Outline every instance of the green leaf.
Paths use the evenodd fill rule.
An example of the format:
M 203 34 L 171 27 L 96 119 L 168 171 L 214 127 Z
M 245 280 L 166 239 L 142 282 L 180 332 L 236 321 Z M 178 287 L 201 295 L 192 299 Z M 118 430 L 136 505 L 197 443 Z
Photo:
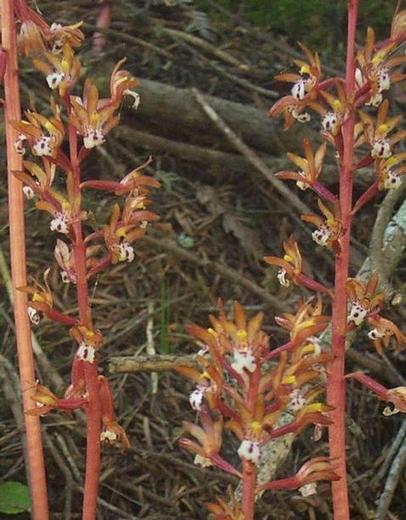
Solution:
M 7 514 L 16 514 L 30 510 L 31 503 L 30 494 L 28 487 L 20 482 L 11 481 L 7 481 L 0 484 L 0 512 Z

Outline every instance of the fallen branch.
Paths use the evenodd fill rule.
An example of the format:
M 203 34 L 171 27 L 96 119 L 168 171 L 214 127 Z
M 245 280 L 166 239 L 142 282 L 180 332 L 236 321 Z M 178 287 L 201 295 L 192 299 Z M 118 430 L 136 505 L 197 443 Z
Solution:
M 190 89 L 179 88 L 155 81 L 140 78 L 140 84 L 137 88 L 141 101 L 137 114 L 136 121 L 142 124 L 142 130 L 150 129 L 152 124 L 152 131 L 172 140 L 178 139 L 190 142 L 193 138 L 195 143 L 204 145 L 215 142 L 215 147 L 227 151 L 231 150 L 229 141 L 218 136 L 211 136 L 211 128 L 206 115 L 201 109 Z M 239 136 L 246 145 L 271 156 L 285 156 L 286 149 L 294 149 L 302 144 L 303 136 L 303 128 L 293 130 L 283 131 L 261 111 L 252 106 L 234 102 L 222 98 L 206 95 L 205 100 L 226 124 L 233 128 L 238 130 Z
M 177 368 L 182 367 L 190 367 L 197 368 L 196 355 L 152 355 L 154 356 L 145 355 L 143 356 L 120 356 L 111 358 L 108 366 L 110 373 L 134 373 L 143 372 L 152 373 L 157 372 L 176 371 Z
M 120 140 L 156 153 L 167 153 L 182 160 L 195 163 L 222 167 L 228 174 L 239 173 L 246 173 L 252 167 L 246 157 L 210 148 L 173 140 L 149 133 L 137 130 L 125 125 L 118 127 L 115 131 L 115 136 Z M 267 157 L 262 160 L 267 166 L 277 168 L 276 163 L 280 162 L 280 159 L 276 158 Z

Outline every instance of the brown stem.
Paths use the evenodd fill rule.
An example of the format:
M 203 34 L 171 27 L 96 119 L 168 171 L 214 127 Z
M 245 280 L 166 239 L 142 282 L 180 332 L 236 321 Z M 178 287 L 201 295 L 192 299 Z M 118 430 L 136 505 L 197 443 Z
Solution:
M 7 121 L 21 119 L 21 114 L 19 92 L 16 30 L 12 0 L 1 0 L 1 23 L 2 45 L 7 54 L 8 62 L 4 78 L 5 96 L 5 109 L 9 200 L 10 250 L 16 338 L 22 398 L 24 410 L 32 408 L 31 396 L 34 391 L 35 371 L 31 343 L 31 332 L 27 312 L 27 298 L 26 293 L 15 289 L 26 285 L 25 231 L 22 184 L 11 172 L 23 169 L 22 157 L 15 152 L 14 145 L 17 133 Z M 25 413 L 24 417 L 26 433 L 26 451 L 29 479 L 32 498 L 32 512 L 34 520 L 47 520 L 49 516 L 47 501 L 47 492 L 43 448 L 39 418 Z
M 331 416 L 333 423 L 329 428 L 330 457 L 336 461 L 336 471 L 341 479 L 332 483 L 334 520 L 350 520 L 349 512 L 348 489 L 346 469 L 345 434 L 345 381 L 344 377 L 345 359 L 345 340 L 347 324 L 347 300 L 345 285 L 348 275 L 350 252 L 352 189 L 352 178 L 354 143 L 355 109 L 352 105 L 349 115 L 342 128 L 343 142 L 343 156 L 340 171 L 340 207 L 344 234 L 340 242 L 340 250 L 336 257 L 335 284 L 335 293 L 332 316 L 332 346 L 333 360 L 330 367 L 327 393 L 328 403 L 334 407 Z M 348 29 L 346 75 L 346 81 L 345 86 L 348 99 L 351 99 L 355 85 L 355 43 L 358 0 L 348 0 Z
M 87 422 L 87 441 L 86 464 L 82 520 L 94 520 L 96 516 L 98 489 L 99 483 L 101 449 L 100 444 L 101 422 L 101 408 L 97 368 L 96 362 L 92 363 L 86 361 L 84 370 L 88 400 L 86 408 Z M 82 227 L 80 218 L 81 208 L 80 172 L 77 149 L 77 130 L 69 124 L 69 143 L 73 182 L 73 194 L 74 200 L 70 201 L 73 207 L 72 224 L 74 235 L 72 246 L 74 256 L 77 281 L 76 286 L 80 321 L 87 329 L 92 329 L 92 321 L 89 298 L 86 269 L 86 250 L 83 238 Z

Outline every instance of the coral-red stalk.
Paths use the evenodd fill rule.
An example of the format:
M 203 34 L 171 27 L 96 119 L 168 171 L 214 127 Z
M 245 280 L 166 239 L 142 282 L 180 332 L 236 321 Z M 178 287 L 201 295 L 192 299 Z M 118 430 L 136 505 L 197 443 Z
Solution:
M 101 454 L 100 438 L 101 428 L 101 408 L 97 368 L 96 362 L 92 363 L 85 363 L 84 371 L 88 401 L 86 408 L 87 422 L 87 440 L 86 463 L 84 495 L 82 516 L 83 520 L 94 520 L 96 516 Z M 86 251 L 82 233 L 80 200 L 81 196 L 80 183 L 80 168 L 77 150 L 77 132 L 73 125 L 69 125 L 69 144 L 73 186 L 74 208 L 72 219 L 73 238 L 72 245 L 75 263 L 77 282 L 77 294 L 80 322 L 88 329 L 92 330 L 92 322 L 86 271 Z
M 335 283 L 332 319 L 332 346 L 333 360 L 330 366 L 328 385 L 328 403 L 334 407 L 330 416 L 333 421 L 329 428 L 330 457 L 336 461 L 335 470 L 341 479 L 332 483 L 334 515 L 334 520 L 350 520 L 346 468 L 345 433 L 345 381 L 344 377 L 345 355 L 345 340 L 347 325 L 347 300 L 345 285 L 348 275 L 350 251 L 351 221 L 353 157 L 354 146 L 355 107 L 351 104 L 348 116 L 342 127 L 343 143 L 343 153 L 340 169 L 340 203 L 341 215 L 344 232 L 340 242 L 340 249 L 336 256 L 335 271 Z M 352 100 L 355 84 L 355 44 L 358 4 L 358 0 L 348 0 L 348 31 L 345 87 L 348 99 Z
M 255 464 L 250 461 L 243 460 L 242 467 L 243 465 L 242 490 L 242 508 L 245 520 L 254 520 L 256 490 L 257 468 Z M 249 385 L 245 401 L 247 408 L 250 412 L 251 416 L 254 416 L 255 409 L 257 401 L 257 397 L 259 392 L 260 375 L 260 369 L 258 366 L 249 378 Z
M 249 461 L 245 460 L 243 462 L 243 481 L 242 508 L 244 516 L 244 520 L 254 520 L 255 504 L 256 480 L 256 465 Z
M 26 285 L 25 232 L 22 184 L 11 172 L 22 169 L 22 157 L 13 149 L 17 133 L 7 121 L 21 119 L 21 113 L 19 93 L 16 33 L 13 2 L 9 0 L 1 0 L 1 24 L 2 46 L 7 55 L 7 65 L 4 78 L 5 96 L 5 102 L 4 106 L 6 123 L 7 159 L 9 198 L 9 213 L 11 268 L 13 288 L 15 327 L 21 387 L 24 410 L 32 408 L 31 396 L 35 390 L 33 383 L 35 379 L 34 363 L 31 345 L 31 331 L 27 311 L 27 293 L 15 289 Z M 32 499 L 32 513 L 34 520 L 47 520 L 49 516 L 47 501 L 47 493 L 43 449 L 39 417 L 25 414 L 24 418 L 26 433 L 26 451 L 29 481 Z

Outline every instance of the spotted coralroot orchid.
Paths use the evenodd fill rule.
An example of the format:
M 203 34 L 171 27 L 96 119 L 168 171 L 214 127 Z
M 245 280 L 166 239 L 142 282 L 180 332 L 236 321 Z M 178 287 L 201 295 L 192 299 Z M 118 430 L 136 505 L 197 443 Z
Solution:
M 139 103 L 137 95 L 132 89 L 138 85 L 138 81 L 125 70 L 119 70 L 119 68 L 125 60 L 121 60 L 116 66 L 112 73 L 110 83 L 111 97 L 106 99 L 100 99 L 98 89 L 89 78 L 85 83 L 82 98 L 71 96 L 72 111 L 70 115 L 70 122 L 76 128 L 78 132 L 83 138 L 83 144 L 85 149 L 90 149 L 104 143 L 107 133 L 115 127 L 119 122 L 119 117 L 117 113 L 123 100 L 124 96 L 129 95 L 134 99 L 133 108 L 137 108 Z
M 44 273 L 43 277 L 44 281 L 44 285 L 43 285 L 36 281 L 30 286 L 18 287 L 19 290 L 29 294 L 31 298 L 28 304 L 27 311 L 30 320 L 33 325 L 39 325 L 42 316 L 46 316 L 48 319 L 62 323 L 66 325 L 73 325 L 76 321 L 69 316 L 62 313 L 54 308 L 54 300 L 52 292 L 49 285 L 48 280 L 50 269 L 47 269 Z
M 332 212 L 318 199 L 318 205 L 320 210 L 324 217 L 324 219 L 318 216 L 312 215 L 302 215 L 302 220 L 310 223 L 316 226 L 317 229 L 312 233 L 312 238 L 318 245 L 335 250 L 339 249 L 339 240 L 342 234 L 342 227 L 339 204 L 335 203 L 334 207 Z
M 383 347 L 387 348 L 393 340 L 396 345 L 396 349 L 400 350 L 406 342 L 406 336 L 399 329 L 395 323 L 388 319 L 381 316 L 380 312 L 384 306 L 384 293 L 377 292 L 378 280 L 377 274 L 373 274 L 366 283 L 356 279 L 348 279 L 346 285 L 346 289 L 349 301 L 348 326 L 349 330 L 359 326 L 366 320 L 370 328 L 368 336 L 372 341 L 379 355 L 383 353 Z
M 356 326 L 360 325 L 368 315 L 378 313 L 383 306 L 384 302 L 384 294 L 380 292 L 377 292 L 378 282 L 378 277 L 375 272 L 366 283 L 356 279 L 349 278 L 346 283 L 346 292 L 349 300 L 350 308 L 349 307 L 348 321 Z
M 329 289 L 302 272 L 302 257 L 297 243 L 294 237 L 292 235 L 289 239 L 283 242 L 284 256 L 281 258 L 273 256 L 268 256 L 263 259 L 268 264 L 278 266 L 279 270 L 277 276 L 280 285 L 284 287 L 290 287 L 290 280 L 296 285 L 301 285 L 310 290 L 315 291 L 329 293 Z
M 396 148 L 406 137 L 406 130 L 401 128 L 402 117 L 391 113 L 388 93 L 392 85 L 406 78 L 401 66 L 406 63 L 405 54 L 399 52 L 406 39 L 406 11 L 399 9 L 400 1 L 393 18 L 390 34 L 384 41 L 377 42 L 372 28 L 368 28 L 364 47 L 355 47 L 359 0 L 348 0 L 348 23 L 346 64 L 344 77 L 323 78 L 323 68 L 317 56 L 306 48 L 307 65 L 296 74 L 286 73 L 276 76 L 277 80 L 294 82 L 291 95 L 280 98 L 268 112 L 269 117 L 284 115 L 286 129 L 298 121 L 308 121 L 313 114 L 320 120 L 322 144 L 317 143 L 317 152 L 308 138 L 304 140 L 305 157 L 289 153 L 289 157 L 299 170 L 285 170 L 276 174 L 281 180 L 295 180 L 299 189 L 311 188 L 318 197 L 318 206 L 323 216 L 303 215 L 302 220 L 316 226 L 312 237 L 319 245 L 327 247 L 335 257 L 334 287 L 330 290 L 311 281 L 302 273 L 302 259 L 296 242 L 292 239 L 284 243 L 284 258 L 266 257 L 265 261 L 280 268 L 278 277 L 281 284 L 287 286 L 292 282 L 317 292 L 326 293 L 332 298 L 331 328 L 332 332 L 330 361 L 327 365 L 327 403 L 334 408 L 329 414 L 329 447 L 338 480 L 332 479 L 334 517 L 343 520 L 350 519 L 346 463 L 345 419 L 345 340 L 348 333 L 355 330 L 365 322 L 370 328 L 368 334 L 379 354 L 393 342 L 399 349 L 403 347 L 406 337 L 392 321 L 380 315 L 384 302 L 383 294 L 377 291 L 378 279 L 375 272 L 366 283 L 349 277 L 351 232 L 353 219 L 363 206 L 384 190 L 400 188 L 406 169 L 406 153 Z M 337 158 L 338 192 L 332 192 L 322 184 L 322 160 L 331 153 Z M 376 177 L 357 200 L 353 202 L 353 181 L 356 171 L 373 165 Z M 404 392 L 396 389 L 395 399 L 404 399 Z M 292 327 L 292 318 L 279 324 Z M 387 395 L 382 387 L 378 396 L 385 399 Z
M 360 111 L 360 121 L 358 125 L 358 134 L 356 142 L 356 146 L 361 146 L 367 143 L 368 153 L 358 163 L 358 167 L 363 167 L 373 163 L 375 171 L 375 180 L 372 184 L 359 198 L 356 202 L 353 209 L 353 213 L 357 212 L 364 205 L 372 199 L 378 191 L 400 188 L 402 181 L 402 177 L 406 171 L 405 164 L 401 164 L 406 160 L 406 155 L 404 152 L 394 153 L 394 149 L 398 143 L 405 139 L 406 135 L 406 130 L 398 130 L 394 134 L 389 135 L 401 122 L 402 116 L 387 117 L 389 108 L 389 104 L 388 100 L 384 100 L 378 108 L 376 120 L 368 113 Z
M 25 56 L 34 55 L 42 55 L 48 50 L 54 54 L 60 54 L 65 43 L 73 48 L 80 47 L 84 38 L 84 34 L 79 29 L 83 22 L 67 26 L 63 26 L 57 22 L 50 25 L 36 12 L 32 9 L 23 1 L 17 0 L 15 3 L 15 14 L 19 24 L 18 46 L 21 54 Z
M 368 113 L 361 111 L 359 113 L 364 134 L 364 138 L 359 139 L 357 144 L 360 145 L 366 142 L 370 148 L 370 155 L 372 159 L 387 159 L 392 155 L 393 146 L 406 137 L 406 131 L 402 130 L 397 132 L 392 136 L 388 136 L 399 124 L 402 118 L 401 115 L 388 118 L 389 103 L 387 99 L 380 104 L 377 113 L 376 121 Z
M 188 367 L 179 367 L 177 371 L 197 384 L 190 397 L 192 408 L 196 410 L 201 426 L 188 422 L 183 423 L 184 431 L 196 439 L 181 438 L 180 445 L 195 455 L 195 463 L 205 467 L 215 466 L 242 479 L 243 493 L 240 507 L 245 519 L 252 519 L 256 494 L 266 487 L 257 487 L 257 470 L 264 447 L 270 440 L 291 433 L 297 433 L 310 424 L 325 426 L 331 423 L 327 415 L 331 408 L 319 400 L 324 388 L 326 377 L 326 367 L 331 357 L 315 346 L 314 336 L 324 330 L 330 318 L 322 314 L 321 299 L 314 303 L 308 302 L 301 305 L 296 315 L 285 315 L 276 321 L 291 333 L 288 343 L 279 347 L 271 348 L 269 336 L 261 330 L 263 314 L 259 313 L 249 320 L 240 304 L 234 303 L 234 319 L 227 319 L 222 303 L 219 303 L 219 316 L 210 316 L 211 328 L 205 329 L 192 324 L 187 329 L 198 341 L 200 349 L 196 359 L 202 370 Z M 296 478 L 286 480 L 286 487 L 281 483 L 276 485 L 281 489 L 289 489 L 322 479 L 330 480 L 336 476 L 325 459 L 323 469 L 311 472 L 315 480 L 309 479 L 305 470 Z M 227 429 L 237 440 L 234 459 L 229 462 L 221 455 Z M 278 419 L 289 410 L 292 419 L 283 425 L 278 425 Z M 210 509 L 226 514 L 220 503 Z M 237 507 L 237 517 L 241 510 Z
M 280 99 L 269 111 L 269 116 L 273 117 L 283 113 L 285 121 L 285 129 L 289 128 L 297 121 L 304 123 L 310 121 L 310 114 L 303 111 L 312 101 L 316 99 L 321 75 L 320 59 L 317 53 L 313 54 L 308 48 L 301 44 L 301 48 L 305 55 L 308 61 L 300 60 L 294 60 L 295 64 L 299 67 L 299 73 L 282 73 L 276 76 L 276 80 L 292 83 L 291 94 Z
M 115 205 L 111 216 L 110 225 L 105 227 L 105 242 L 107 247 L 111 254 L 111 262 L 114 264 L 118 262 L 132 262 L 134 258 L 134 251 L 131 243 L 142 237 L 145 233 L 148 223 L 157 220 L 157 215 L 145 209 L 147 200 L 144 196 L 134 197 L 129 196 L 126 200 L 122 211 L 119 206 Z
M 340 130 L 342 125 L 346 118 L 349 107 L 349 102 L 347 99 L 343 81 L 339 79 L 334 82 L 336 96 L 327 91 L 320 91 L 321 97 L 324 103 L 319 102 L 313 104 L 313 109 L 321 115 L 322 135 L 327 141 L 340 148 Z
M 133 242 L 142 237 L 146 232 L 149 223 L 158 220 L 158 215 L 146 209 L 150 205 L 149 192 L 150 188 L 155 188 L 159 186 L 159 182 L 139 174 L 135 169 L 120 182 L 100 181 L 90 181 L 83 183 L 82 188 L 90 188 L 115 192 L 118 196 L 125 194 L 126 198 L 122 209 L 116 202 L 113 207 L 109 224 L 105 225 L 102 231 L 93 233 L 86 238 L 86 243 L 93 243 L 104 238 L 105 254 L 100 258 L 93 258 L 90 251 L 87 264 L 89 268 L 88 277 L 92 276 L 96 273 L 105 268 L 106 264 L 116 264 L 120 262 L 131 263 L 135 257 Z
M 75 270 L 75 266 L 73 254 L 72 249 L 62 240 L 58 239 L 54 251 L 55 260 L 56 260 L 61 270 L 60 272 L 63 283 L 71 283 L 76 284 L 77 280 Z
M 296 313 L 285 313 L 280 316 L 275 317 L 275 320 L 279 326 L 289 331 L 290 336 L 290 340 L 288 344 L 290 350 L 294 349 L 298 345 L 303 345 L 307 346 L 309 337 L 313 341 L 317 335 L 324 331 L 330 321 L 331 317 L 322 313 L 322 302 L 319 297 L 313 305 L 313 299 L 303 303 L 299 306 Z M 271 354 L 273 358 L 274 351 L 271 351 Z
M 69 43 L 67 43 L 62 46 L 60 53 L 50 52 L 45 52 L 44 55 L 45 61 L 38 59 L 34 59 L 33 62 L 34 67 L 45 75 L 48 86 L 52 90 L 58 89 L 58 93 L 62 97 L 73 87 L 78 80 L 81 68 L 80 61 L 75 57 L 73 49 Z
M 300 169 L 297 171 L 283 170 L 275 174 L 278 178 L 283 179 L 295 180 L 298 188 L 304 191 L 310 188 L 314 191 L 321 197 L 332 202 L 336 202 L 336 197 L 327 189 L 318 182 L 318 179 L 321 173 L 326 149 L 326 145 L 324 142 L 314 153 L 309 140 L 304 138 L 303 146 L 305 154 L 305 157 L 303 158 L 293 153 L 288 153 L 289 159 Z
M 399 45 L 404 40 L 404 10 L 395 15 L 393 21 L 391 35 L 386 41 L 377 44 L 374 29 L 368 26 L 365 45 L 357 54 L 357 68 L 355 73 L 357 84 L 360 88 L 368 85 L 369 89 L 367 105 L 376 107 L 382 103 L 384 92 L 389 91 L 392 84 L 403 80 L 406 76 L 395 69 L 406 62 L 405 56 L 393 56 L 393 53 Z
M 36 406 L 30 414 L 43 415 L 52 410 L 74 410 L 81 407 L 87 418 L 87 445 L 83 508 L 83 518 L 91 520 L 96 517 L 97 497 L 102 443 L 128 448 L 129 441 L 124 430 L 118 423 L 114 411 L 112 394 L 107 379 L 98 374 L 99 351 L 103 348 L 103 337 L 96 325 L 97 320 L 92 313 L 88 284 L 89 278 L 118 262 L 131 262 L 135 257 L 134 242 L 145 234 L 148 224 L 158 219 L 156 214 L 149 210 L 151 189 L 159 187 L 159 183 L 142 172 L 152 159 L 131 171 L 121 179 L 84 181 L 82 169 L 93 148 L 103 145 L 112 129 L 118 124 L 125 97 L 130 97 L 132 108 L 137 108 L 140 96 L 134 91 L 139 81 L 122 67 L 125 60 L 120 60 L 112 70 L 108 96 L 102 99 L 92 79 L 86 78 L 77 51 L 84 39 L 79 23 L 67 26 L 56 23 L 48 24 L 39 14 L 27 6 L 25 0 L 15 0 L 12 4 L 19 31 L 19 53 L 31 59 L 33 68 L 44 77 L 52 92 L 48 109 L 41 113 L 33 107 L 21 117 L 20 113 L 8 119 L 13 131 L 12 152 L 17 157 L 19 166 L 12 168 L 13 180 L 21 181 L 27 199 L 32 199 L 36 208 L 49 216 L 49 227 L 55 234 L 54 257 L 63 282 L 73 284 L 77 296 L 73 306 L 79 310 L 74 314 L 55 309 L 56 296 L 48 281 L 49 269 L 45 270 L 44 285 L 36 282 L 18 288 L 30 296 L 27 309 L 31 322 L 38 326 L 42 316 L 67 326 L 73 343 L 71 380 L 62 398 L 57 397 L 42 385 L 37 385 L 33 395 Z M 100 189 L 113 197 L 107 213 L 112 215 L 110 221 L 88 225 L 89 213 L 83 205 L 82 191 L 86 189 Z M 82 96 L 76 96 L 83 78 Z
M 26 120 L 10 122 L 19 133 L 15 146 L 17 152 L 25 153 L 26 149 L 21 144 L 26 140 L 31 152 L 34 156 L 56 158 L 59 148 L 63 141 L 65 129 L 61 117 L 60 107 L 56 103 L 53 97 L 51 99 L 51 108 L 54 116 L 47 117 L 37 112 L 30 110 L 25 111 Z
M 406 172 L 406 163 L 403 162 L 406 160 L 406 152 L 402 152 L 392 155 L 386 159 L 375 159 L 375 168 L 377 179 L 377 186 L 378 190 L 385 190 L 396 189 L 400 187 L 402 182 L 402 177 Z
M 396 346 L 396 350 L 399 351 L 403 348 L 406 341 L 406 336 L 399 329 L 395 323 L 388 319 L 384 318 L 378 314 L 373 314 L 367 317 L 368 324 L 371 328 L 367 335 L 372 341 L 379 355 L 383 353 L 383 347 L 388 348 L 393 339 Z
M 56 165 L 52 163 L 46 158 L 42 156 L 42 166 L 39 165 L 31 161 L 23 161 L 24 171 L 15 171 L 14 176 L 18 178 L 24 185 L 23 189 L 26 189 L 30 196 L 26 196 L 29 200 L 36 196 L 44 199 L 56 203 L 57 197 L 54 196 L 51 188 L 55 175 Z
M 88 401 L 83 397 L 75 397 L 71 396 L 66 398 L 57 398 L 49 389 L 37 383 L 35 385 L 35 391 L 31 397 L 35 404 L 34 408 L 27 411 L 28 415 L 38 415 L 43 416 L 53 410 L 68 411 L 72 411 L 84 407 Z
M 103 428 L 100 437 L 100 441 L 114 446 L 119 445 L 124 451 L 130 447 L 130 443 L 125 431 L 118 423 L 115 414 L 112 393 L 107 379 L 103 376 L 98 376 L 102 407 L 102 418 Z
M 347 379 L 354 379 L 369 389 L 382 400 L 392 404 L 394 408 L 386 407 L 382 413 L 387 416 L 399 413 L 406 413 L 406 388 L 405 386 L 388 389 L 366 374 L 362 372 L 356 372 L 345 375 Z

